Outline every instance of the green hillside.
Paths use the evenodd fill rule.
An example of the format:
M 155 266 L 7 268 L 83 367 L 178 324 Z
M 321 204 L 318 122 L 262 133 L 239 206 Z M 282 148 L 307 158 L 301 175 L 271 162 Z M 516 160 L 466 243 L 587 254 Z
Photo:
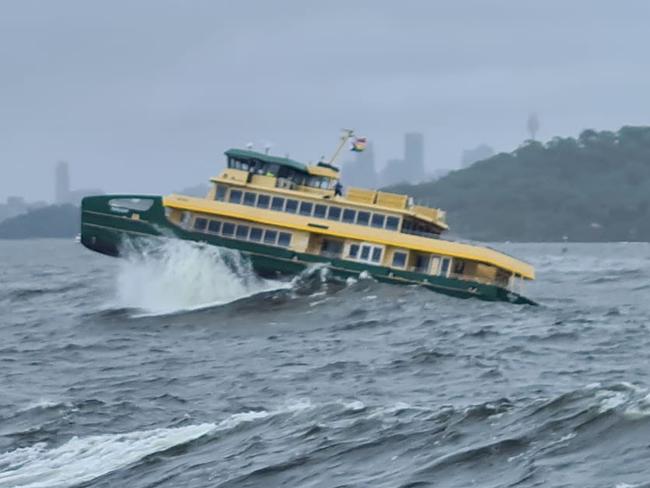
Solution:
M 618 132 L 586 130 L 577 138 L 555 138 L 545 144 L 531 140 L 511 153 L 502 153 L 474 164 L 468 168 L 453 172 L 438 181 L 414 185 L 398 185 L 389 190 L 410 195 L 418 200 L 447 210 L 450 227 L 453 232 L 468 238 L 493 241 L 561 241 L 565 235 L 570 241 L 650 241 L 650 127 L 623 127 Z
M 49 238 L 65 237 L 66 238 L 73 237 L 79 233 L 80 225 L 80 211 L 78 207 L 71 205 L 53 205 L 51 206 L 43 207 L 0 222 L 0 239 Z

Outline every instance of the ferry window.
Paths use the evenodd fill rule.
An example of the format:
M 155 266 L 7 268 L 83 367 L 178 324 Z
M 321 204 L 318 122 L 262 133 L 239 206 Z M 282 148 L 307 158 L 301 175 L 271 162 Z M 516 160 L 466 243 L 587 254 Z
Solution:
M 261 242 L 262 238 L 263 231 L 261 228 L 257 228 L 253 227 L 250 231 L 249 240 L 257 242 Z
M 357 244 L 351 244 L 349 250 L 349 257 L 354 258 L 355 258 L 358 256 L 359 250 L 359 245 Z
M 245 239 L 248 237 L 249 227 L 245 225 L 238 225 L 236 231 L 236 237 L 240 239 Z
M 196 218 L 194 224 L 194 229 L 202 231 L 206 229 L 207 223 L 207 219 L 203 218 Z
M 406 263 L 407 254 L 403 252 L 397 252 L 397 251 L 393 253 L 393 258 L 392 265 L 396 267 L 404 267 Z
M 277 235 L 277 231 L 270 230 L 266 230 L 264 236 L 264 243 L 269 244 L 274 244 L 276 243 Z
M 367 245 L 363 245 L 361 248 L 361 252 L 360 259 L 364 260 L 368 260 L 370 253 L 371 248 Z
M 255 206 L 256 197 L 256 193 L 248 192 L 247 191 L 244 195 L 244 199 L 243 201 L 244 205 L 253 206 Z
M 325 205 L 316 204 L 314 208 L 314 217 L 321 218 L 325 218 L 325 216 L 327 208 Z
M 448 258 L 443 258 L 441 262 L 440 271 L 440 275 L 446 276 L 448 272 L 450 263 L 450 259 Z
M 362 225 L 368 225 L 370 218 L 370 214 L 369 212 L 365 212 L 359 211 L 357 215 L 357 224 Z
M 389 216 L 386 219 L 386 229 L 389 230 L 398 230 L 399 222 L 399 217 Z
M 372 251 L 372 256 L 371 260 L 374 262 L 381 262 L 382 248 L 378 247 L 374 247 Z
M 241 191 L 237 190 L 232 190 L 230 191 L 229 202 L 237 204 L 241 203 L 242 193 Z
M 343 212 L 343 216 L 342 221 L 346 223 L 354 223 L 354 222 L 356 215 L 356 211 L 352 209 L 344 209 Z
M 385 216 L 381 214 L 373 214 L 372 217 L 371 223 L 372 227 L 381 228 L 383 228 L 385 219 Z
M 341 212 L 341 208 L 339 207 L 332 206 L 330 207 L 329 208 L 328 215 L 328 219 L 337 221 L 340 220 Z
M 290 245 L 291 239 L 291 235 L 290 233 L 280 232 L 278 238 L 278 245 L 280 246 L 287 247 Z
M 211 221 L 210 221 L 208 226 L 208 230 L 213 233 L 219 233 L 221 229 L 221 223 L 222 222 L 213 220 Z
M 465 261 L 456 260 L 454 261 L 453 272 L 456 274 L 463 274 L 465 267 Z
M 285 211 L 289 213 L 294 213 L 294 215 L 297 211 L 298 205 L 298 201 L 296 200 L 287 199 L 286 204 Z
M 332 257 L 339 257 L 342 252 L 343 245 L 342 241 L 326 239 L 323 239 L 321 246 L 321 255 L 324 255 Z
M 227 187 L 224 185 L 217 185 L 215 199 L 218 201 L 225 201 L 226 191 L 227 193 Z
M 299 214 L 307 216 L 311 216 L 313 205 L 311 202 L 301 202 L 300 207 Z
M 222 230 L 222 234 L 225 236 L 233 236 L 234 234 L 235 229 L 235 225 L 231 223 L 223 223 Z
M 269 208 L 270 201 L 270 197 L 268 195 L 264 195 L 260 194 L 258 197 L 257 203 L 257 207 L 260 208 Z
M 284 206 L 284 198 L 277 197 L 273 197 L 272 200 L 271 206 L 272 210 L 282 211 Z

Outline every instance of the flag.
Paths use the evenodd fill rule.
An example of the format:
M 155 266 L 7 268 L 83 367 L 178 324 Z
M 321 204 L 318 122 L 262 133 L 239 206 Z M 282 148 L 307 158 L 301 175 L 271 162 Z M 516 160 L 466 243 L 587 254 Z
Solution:
M 352 143 L 350 150 L 356 152 L 361 152 L 366 149 L 367 143 L 367 139 L 364 137 L 357 137 Z

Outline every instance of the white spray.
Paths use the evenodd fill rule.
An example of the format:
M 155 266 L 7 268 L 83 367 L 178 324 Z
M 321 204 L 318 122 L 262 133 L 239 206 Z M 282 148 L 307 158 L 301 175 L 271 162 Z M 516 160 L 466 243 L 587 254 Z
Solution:
M 262 292 L 287 287 L 285 283 L 261 279 L 253 271 L 248 261 L 235 251 L 177 240 L 170 240 L 149 250 L 127 253 L 126 259 L 121 260 L 118 273 L 116 294 L 117 306 L 138 309 L 150 314 L 163 314 L 224 304 Z

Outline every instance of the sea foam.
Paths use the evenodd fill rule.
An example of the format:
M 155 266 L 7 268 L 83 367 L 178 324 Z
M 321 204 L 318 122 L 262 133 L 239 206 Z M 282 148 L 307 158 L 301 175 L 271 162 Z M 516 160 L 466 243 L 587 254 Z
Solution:
M 236 251 L 177 240 L 169 240 L 150 250 L 129 251 L 119 265 L 116 287 L 116 307 L 141 310 L 148 315 L 166 314 L 215 306 L 222 305 L 263 292 L 284 288 L 290 285 L 277 281 L 263 279 L 255 274 L 249 262 Z

